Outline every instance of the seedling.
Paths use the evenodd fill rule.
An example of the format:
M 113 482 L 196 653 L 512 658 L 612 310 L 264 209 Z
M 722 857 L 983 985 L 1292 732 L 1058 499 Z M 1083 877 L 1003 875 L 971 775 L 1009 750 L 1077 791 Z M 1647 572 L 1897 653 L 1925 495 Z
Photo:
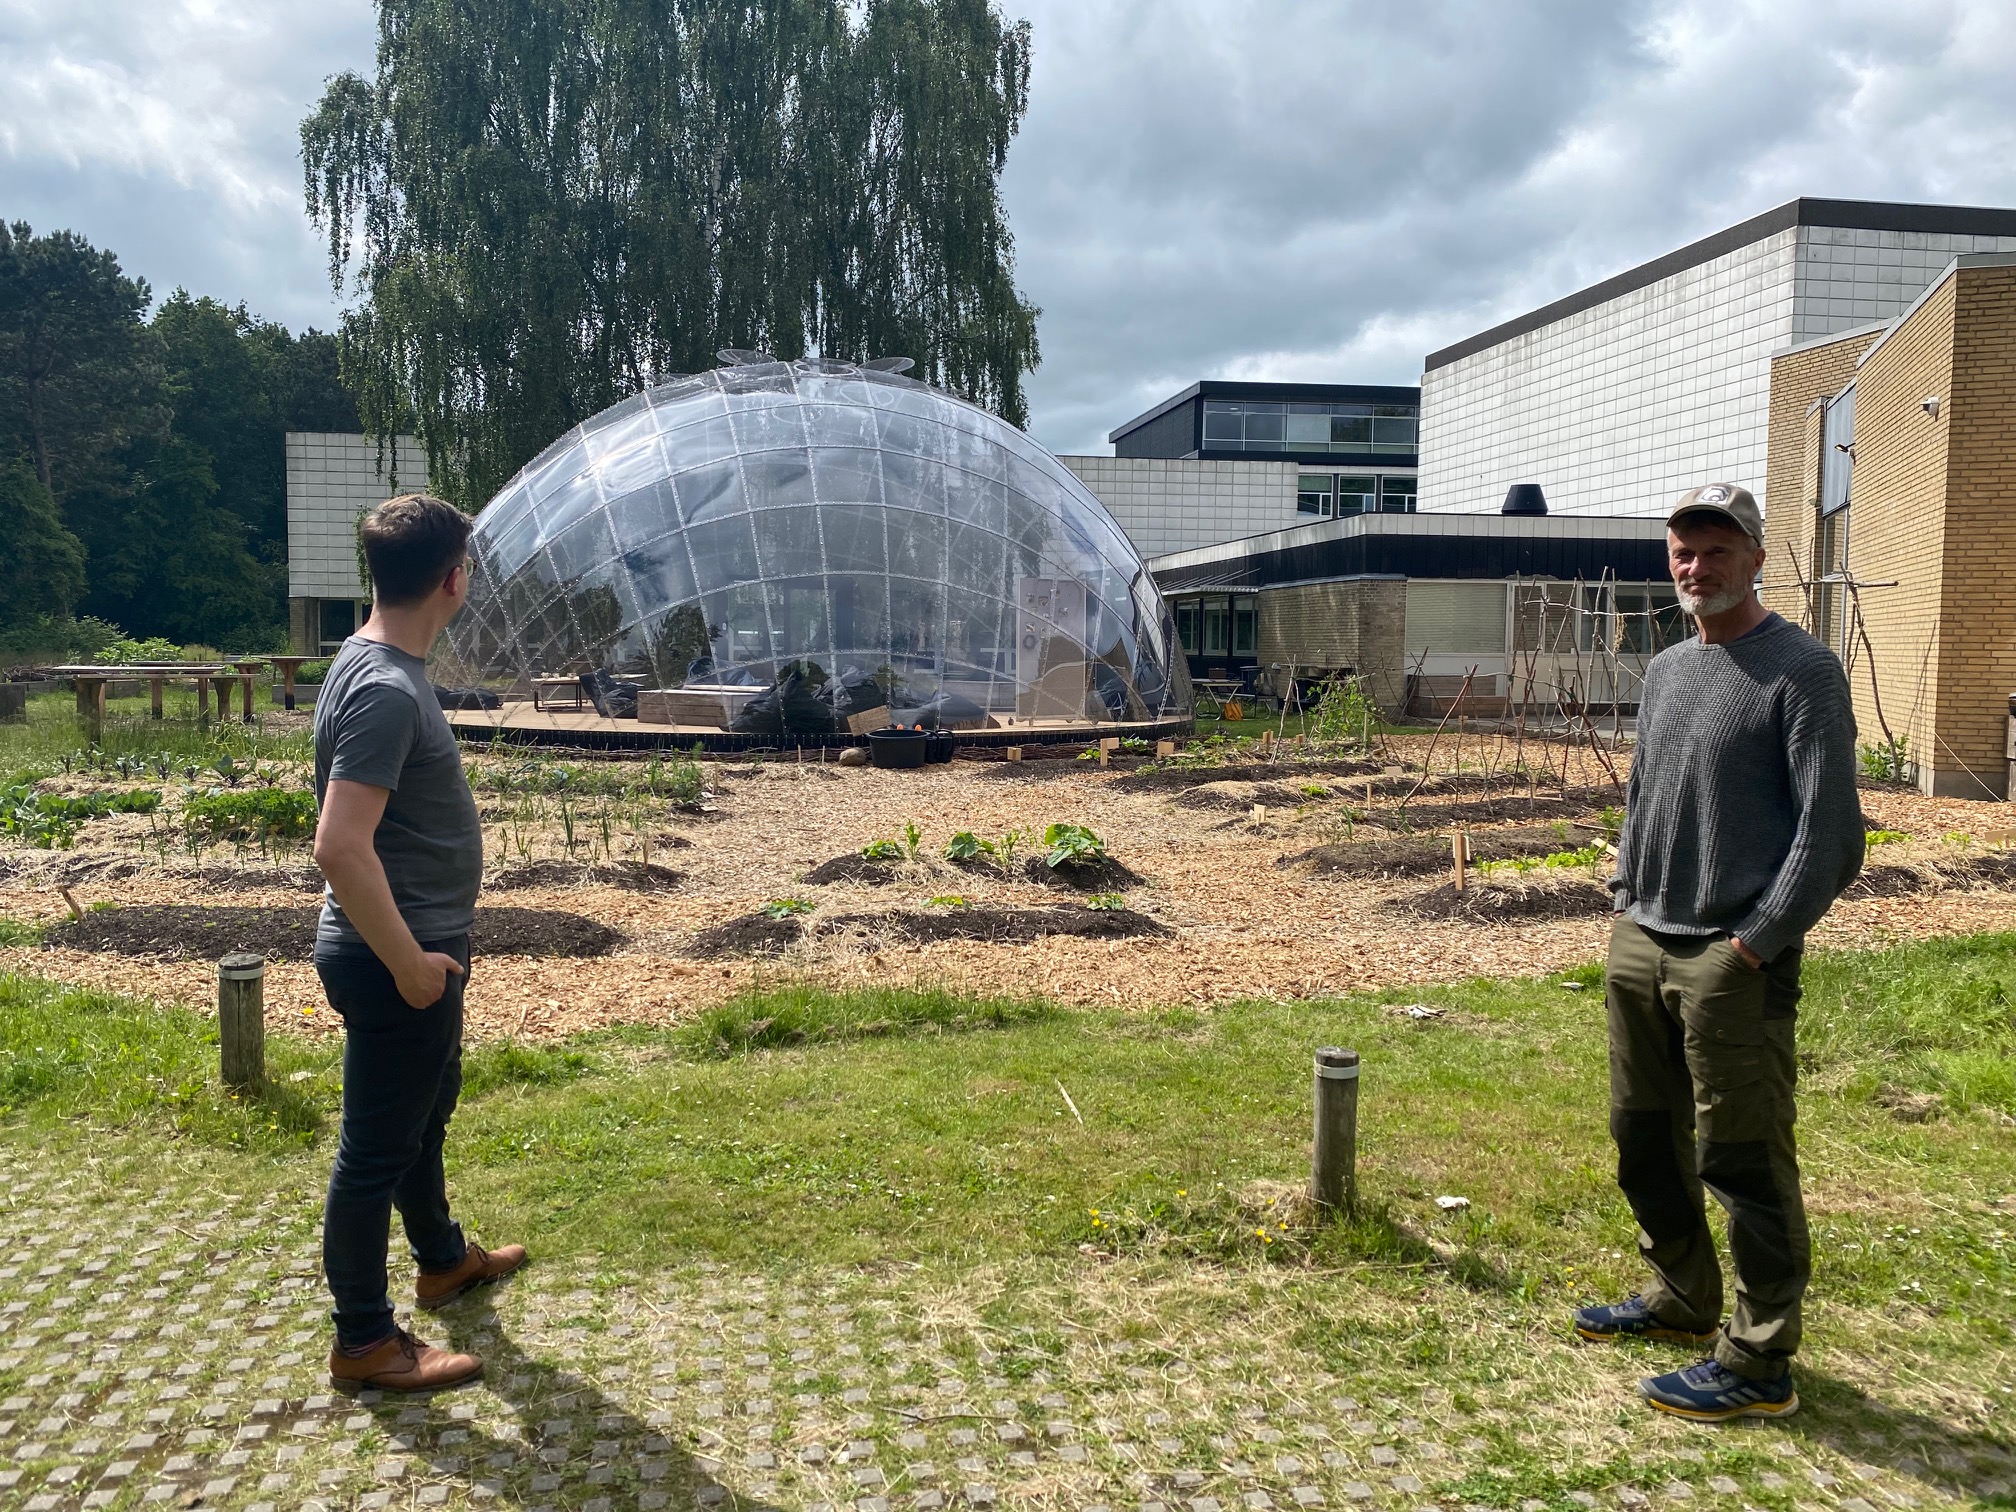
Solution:
M 862 847 L 859 854 L 865 860 L 873 862 L 896 861 L 903 859 L 904 853 L 903 846 L 894 840 L 884 838 L 872 841 Z
M 943 852 L 945 859 L 957 862 L 973 860 L 982 855 L 993 856 L 996 852 L 995 843 L 981 839 L 969 831 L 961 831 L 954 834 L 948 842 Z
M 1047 862 L 1053 869 L 1061 866 L 1093 863 L 1107 858 L 1104 843 L 1094 832 L 1084 826 L 1068 823 L 1053 823 L 1045 829 L 1042 839 L 1044 845 L 1050 847 Z
M 903 843 L 906 859 L 914 863 L 918 857 L 918 850 L 922 835 L 921 829 L 914 820 L 906 820 L 903 833 Z
M 960 908 L 968 906 L 968 899 L 961 895 L 943 895 L 931 897 L 928 901 L 930 906 L 954 908 Z
M 1122 911 L 1127 906 L 1124 897 L 1117 893 L 1101 893 L 1092 895 L 1086 899 L 1086 907 L 1101 911 Z
M 777 898 L 764 903 L 759 910 L 764 916 L 773 920 L 781 921 L 810 914 L 815 906 L 811 901 L 795 898 Z
M 1026 837 L 1022 831 L 1011 829 L 1004 833 L 996 844 L 996 851 L 1005 869 L 1013 870 L 1015 851 Z

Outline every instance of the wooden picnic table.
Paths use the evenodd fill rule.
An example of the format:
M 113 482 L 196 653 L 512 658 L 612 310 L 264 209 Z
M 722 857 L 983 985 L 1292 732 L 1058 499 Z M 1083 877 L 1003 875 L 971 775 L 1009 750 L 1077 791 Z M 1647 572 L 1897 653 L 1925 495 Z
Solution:
M 279 670 L 282 681 L 284 708 L 292 712 L 296 706 L 296 681 L 298 669 L 304 664 L 321 658 L 296 655 L 277 655 L 266 659 Z
M 101 737 L 108 685 L 112 680 L 145 679 L 150 685 L 152 718 L 164 717 L 163 688 L 168 679 L 191 678 L 197 690 L 199 722 L 208 723 L 211 684 L 216 683 L 218 717 L 229 716 L 230 682 L 235 678 L 241 685 L 244 723 L 253 723 L 252 681 L 265 659 L 249 659 L 228 663 L 139 663 L 119 665 L 70 665 L 53 668 L 54 674 L 74 680 L 77 710 L 91 739 Z

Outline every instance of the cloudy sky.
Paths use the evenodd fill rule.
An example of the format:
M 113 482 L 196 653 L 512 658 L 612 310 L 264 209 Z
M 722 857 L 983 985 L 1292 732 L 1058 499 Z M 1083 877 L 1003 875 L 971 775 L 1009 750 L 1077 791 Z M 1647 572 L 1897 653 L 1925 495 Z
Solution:
M 1043 364 L 1031 381 L 1035 433 L 1055 450 L 1104 452 L 1111 427 L 1199 376 L 1412 383 L 1427 351 L 1799 194 L 2016 206 L 2016 9 L 2008 0 L 1776 0 L 1690 4 L 1666 0 L 1479 0 L 1399 6 L 1376 0 L 1021 0 L 1002 7 L 1035 23 L 1033 103 L 1006 177 L 1022 287 L 1042 309 Z M 331 326 L 337 310 L 302 204 L 296 128 L 332 72 L 370 66 L 374 15 L 365 0 L 0 0 L 0 216 L 79 230 L 164 292 L 180 284 L 293 324 Z

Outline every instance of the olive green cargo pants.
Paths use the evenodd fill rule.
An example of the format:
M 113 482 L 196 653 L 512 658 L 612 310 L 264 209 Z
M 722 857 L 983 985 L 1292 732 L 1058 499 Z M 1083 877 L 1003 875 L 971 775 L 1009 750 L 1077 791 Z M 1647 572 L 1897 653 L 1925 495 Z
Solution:
M 1722 1365 L 1749 1378 L 1774 1379 L 1784 1373 L 1800 1339 L 1800 1303 L 1810 1277 L 1809 1241 L 1794 1146 L 1795 1032 L 1802 950 L 1794 947 L 1759 971 L 1745 964 L 1725 938 L 1652 934 L 1621 914 L 1613 925 L 1607 972 L 1612 1134 L 1618 1149 L 1618 1181 L 1639 1224 L 1639 1247 L 1657 1277 L 1644 1299 L 1662 1322 L 1706 1333 L 1721 1321 L 1722 1273 L 1705 1214 L 1703 1187 L 1712 1192 L 1728 1214 L 1736 1302 L 1713 1350 Z

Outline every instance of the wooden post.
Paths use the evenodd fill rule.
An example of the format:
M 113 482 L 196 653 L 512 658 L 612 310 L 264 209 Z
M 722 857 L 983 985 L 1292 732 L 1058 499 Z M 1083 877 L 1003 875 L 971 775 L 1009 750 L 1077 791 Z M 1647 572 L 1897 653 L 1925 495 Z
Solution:
M 1023 749 L 1019 746 L 1009 746 L 1005 748 L 1006 759 L 1010 762 L 1019 762 L 1023 760 Z
M 1459 893 L 1465 891 L 1468 857 L 1467 833 L 1459 830 L 1451 833 L 1454 889 Z
M 219 962 L 218 995 L 222 1076 L 227 1087 L 249 1090 L 263 1084 L 263 978 L 266 964 L 261 956 L 247 952 L 225 955 Z
M 294 658 L 286 658 L 281 661 L 283 688 L 283 707 L 290 712 L 296 708 L 296 674 L 298 670 L 298 664 Z
M 248 670 L 240 673 L 242 713 L 243 723 L 254 724 L 254 674 Z
M 1176 751 L 1176 742 L 1172 739 L 1158 740 L 1156 747 L 1156 755 L 1158 759 L 1172 757 Z
M 1356 1202 L 1355 1169 L 1356 1131 L 1360 1067 L 1357 1051 L 1333 1047 L 1316 1050 L 1314 1061 L 1314 1140 L 1310 1195 L 1319 1207 L 1352 1211 Z
M 151 717 L 157 720 L 164 718 L 164 688 L 165 678 L 162 674 L 150 675 L 150 689 Z
M 195 678 L 198 701 L 198 717 L 199 727 L 207 728 L 210 719 L 209 686 L 210 680 L 207 675 L 198 674 Z
M 106 709 L 107 679 L 101 676 L 79 676 L 75 681 L 77 711 L 89 741 L 94 744 L 101 740 L 103 722 Z

